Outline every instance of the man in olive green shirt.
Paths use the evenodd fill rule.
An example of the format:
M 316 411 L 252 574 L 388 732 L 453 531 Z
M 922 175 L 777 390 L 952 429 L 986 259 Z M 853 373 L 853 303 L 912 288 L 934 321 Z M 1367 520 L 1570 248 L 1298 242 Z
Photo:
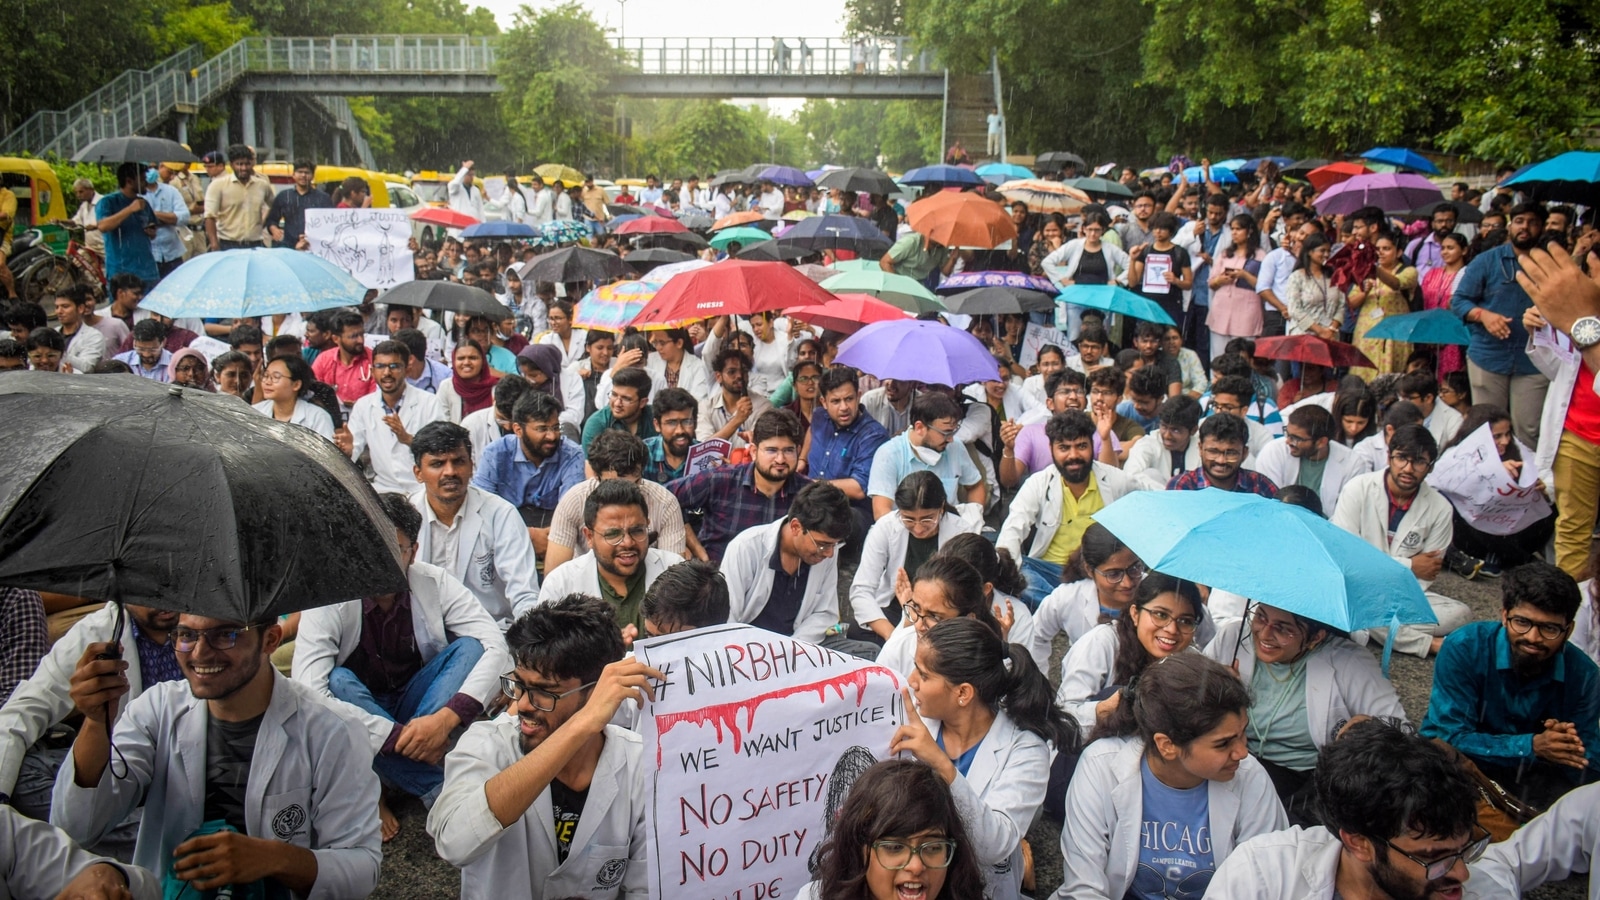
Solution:
M 930 276 L 949 274 L 955 263 L 965 252 L 953 253 L 946 247 L 920 234 L 913 232 L 897 240 L 879 262 L 882 271 L 903 275 L 925 284 L 930 280 Z

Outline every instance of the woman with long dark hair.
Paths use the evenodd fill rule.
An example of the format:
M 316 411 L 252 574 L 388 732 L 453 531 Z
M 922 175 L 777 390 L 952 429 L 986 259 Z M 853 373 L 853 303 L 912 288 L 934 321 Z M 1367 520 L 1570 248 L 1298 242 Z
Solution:
M 912 591 L 909 573 L 914 573 L 955 536 L 981 530 L 982 522 L 962 518 L 950 504 L 940 478 L 929 469 L 908 474 L 895 489 L 895 511 L 877 520 L 868 532 L 848 595 L 857 624 L 885 640 L 890 639 L 902 619 L 902 607 Z
M 1224 354 L 1228 342 L 1236 337 L 1254 338 L 1260 336 L 1264 327 L 1262 302 L 1258 293 L 1257 279 L 1265 254 L 1260 245 L 1260 236 L 1256 220 L 1250 214 L 1239 214 L 1229 222 L 1231 245 L 1228 253 L 1213 266 L 1208 283 L 1212 293 L 1206 324 L 1210 330 L 1210 359 Z
M 1526 524 L 1518 531 L 1505 535 L 1492 535 L 1474 527 L 1457 512 L 1453 512 L 1453 544 L 1456 549 L 1484 563 L 1479 573 L 1495 576 L 1505 569 L 1521 565 L 1536 559 L 1554 532 L 1556 515 L 1553 511 L 1545 518 Z M 1470 407 L 1455 435 L 1441 449 L 1437 468 L 1458 463 L 1446 459 L 1445 454 L 1483 427 L 1488 426 L 1499 459 L 1511 478 L 1516 479 L 1534 456 L 1534 452 L 1515 438 L 1511 417 L 1503 408 L 1492 404 L 1480 404 Z M 1537 481 L 1534 485 L 1547 494 L 1543 481 Z
M 979 533 L 969 532 L 956 536 L 940 549 L 940 554 L 965 561 L 978 571 L 983 580 L 985 597 L 998 621 L 1006 628 L 1004 637 L 1007 642 L 1028 645 L 1032 630 L 1032 615 L 1020 598 L 1027 585 L 1026 577 L 1006 549 L 997 547 Z
M 908 678 L 914 667 L 915 655 L 923 637 L 936 623 L 955 618 L 973 618 L 992 630 L 997 637 L 1004 637 L 1008 627 L 997 618 L 984 590 L 984 579 L 971 565 L 953 557 L 937 554 L 916 569 L 902 605 L 905 623 L 894 631 L 876 658 L 877 664 Z
M 1138 557 L 1103 525 L 1094 522 L 1086 529 L 1078 549 L 1073 552 L 1062 569 L 1062 584 L 1045 597 L 1034 614 L 1031 632 L 1027 645 L 1032 657 L 1041 670 L 1048 670 L 1053 641 L 1063 631 L 1074 644 L 1097 625 L 1113 622 L 1132 604 L 1145 570 Z
M 920 641 L 906 696 L 907 708 L 919 711 L 897 730 L 890 744 L 891 753 L 907 752 L 928 765 L 950 786 L 958 808 L 963 810 L 974 853 L 985 868 L 986 896 L 992 900 L 1019 898 L 1024 866 L 1020 844 L 1042 803 L 1049 775 L 1051 746 L 1076 749 L 1079 729 L 1053 704 L 1049 683 L 1020 644 L 1006 644 L 992 628 L 970 618 L 957 618 L 935 624 Z
M 1339 341 L 1339 332 L 1347 310 L 1345 294 L 1333 284 L 1327 265 L 1331 249 L 1327 238 L 1319 233 L 1312 233 L 1304 239 L 1294 270 L 1291 274 L 1286 288 L 1288 312 L 1286 330 L 1289 335 L 1312 334 L 1329 341 Z M 1324 368 L 1313 364 L 1302 363 L 1299 383 L 1293 395 L 1289 394 L 1290 386 L 1286 384 L 1279 398 L 1280 409 L 1294 402 L 1324 391 Z
M 1239 844 L 1252 837 L 1287 828 L 1287 819 L 1265 771 L 1248 753 L 1246 737 L 1250 695 L 1232 670 L 1199 654 L 1176 654 L 1148 667 L 1135 683 L 1124 689 L 1125 701 L 1095 730 L 1096 741 L 1085 750 L 1067 794 L 1067 808 L 1061 838 L 1065 878 L 1055 895 L 1056 900 L 1152 900 L 1203 896 L 1215 870 Z

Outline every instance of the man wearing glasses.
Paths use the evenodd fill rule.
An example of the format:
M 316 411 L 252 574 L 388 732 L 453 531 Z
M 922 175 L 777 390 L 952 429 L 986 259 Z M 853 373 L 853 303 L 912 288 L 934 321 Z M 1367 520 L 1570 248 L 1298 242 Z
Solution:
M 964 416 L 961 407 L 948 395 L 935 390 L 929 390 L 917 395 L 910 408 L 910 428 L 880 445 L 874 454 L 867 492 L 872 502 L 874 520 L 882 518 L 894 508 L 893 497 L 900 483 L 912 472 L 926 470 L 934 472 L 944 485 L 947 498 L 953 503 L 974 503 L 984 507 L 987 495 L 984 476 L 965 446 L 955 440 L 959 424 Z
M 1336 424 L 1331 413 L 1317 405 L 1311 404 L 1292 410 L 1286 425 L 1284 437 L 1273 440 L 1259 455 L 1256 466 L 1258 472 L 1280 486 L 1301 485 L 1316 493 L 1326 513 L 1331 516 L 1335 512 L 1343 488 L 1352 478 L 1370 471 L 1369 461 L 1341 443 L 1330 441 Z
M 701 516 L 694 534 L 712 562 L 720 562 L 734 537 L 750 528 L 770 523 L 787 515 L 797 492 L 811 480 L 797 472 L 800 448 L 804 434 L 801 419 L 788 409 L 768 410 L 756 419 L 752 432 L 753 456 L 747 464 L 718 466 L 668 483 L 666 487 L 676 496 L 685 514 Z
M 637 734 L 609 722 L 630 698 L 642 707 L 655 682 L 665 675 L 625 655 L 612 606 L 591 596 L 571 595 L 530 609 L 506 633 L 515 668 L 501 677 L 501 689 L 510 702 L 510 716 L 473 724 L 446 760 L 444 786 L 426 824 L 439 856 L 462 869 L 463 900 L 499 900 L 511 886 L 528 898 L 644 896 L 648 892 L 644 745 Z
M 275 616 L 248 623 L 186 613 L 180 616 L 170 635 L 184 682 L 149 687 L 116 715 L 114 745 L 109 713 L 130 692 L 119 661 L 96 658 L 118 652 L 112 644 L 90 644 L 71 680 L 71 700 L 86 716 L 56 782 L 50 821 L 81 844 L 95 844 L 140 803 L 146 804 L 132 861 L 153 872 L 166 873 L 201 893 L 228 885 L 331 898 L 368 896 L 377 884 L 381 855 L 380 825 L 373 815 L 379 792 L 368 735 L 310 688 L 281 676 L 269 661 L 283 636 Z
M 417 485 L 410 448 L 412 436 L 425 425 L 446 418 L 442 406 L 435 395 L 412 385 L 405 378 L 412 358 L 410 348 L 397 340 L 388 340 L 374 347 L 372 373 L 379 390 L 362 396 L 352 405 L 348 419 L 348 429 L 351 439 L 346 451 L 358 464 L 363 452 L 369 450 L 374 489 L 379 492 L 410 493 Z
M 1507 571 L 1502 582 L 1502 616 L 1499 622 L 1471 622 L 1445 641 L 1439 653 L 1432 696 L 1420 732 L 1447 741 L 1472 759 L 1484 773 L 1535 806 L 1544 808 L 1575 787 L 1600 779 L 1600 668 L 1569 640 L 1581 602 L 1581 592 L 1572 577 L 1544 562 L 1535 562 Z
M 1426 590 L 1439 574 L 1453 538 L 1453 509 L 1448 500 L 1424 481 L 1437 457 L 1437 443 L 1425 427 L 1420 424 L 1400 427 L 1390 438 L 1386 469 L 1351 478 L 1341 493 L 1339 505 L 1329 520 L 1410 568 L 1424 590 L 1437 620 L 1437 625 L 1402 624 L 1397 635 L 1389 635 L 1394 650 L 1426 658 L 1431 653 L 1437 653 L 1444 637 L 1472 619 L 1471 609 L 1459 601 Z
M 1236 900 L 1331 900 L 1338 897 L 1368 900 L 1456 900 L 1472 876 L 1467 866 L 1481 858 L 1492 837 L 1476 823 L 1476 790 L 1446 750 L 1382 719 L 1361 719 L 1320 751 L 1315 777 L 1316 792 L 1325 825 L 1302 829 L 1298 827 L 1256 836 L 1239 845 L 1217 868 L 1206 894 Z M 1503 896 L 1477 893 L 1467 887 L 1465 896 Z
M 1276 499 L 1278 486 L 1260 473 L 1244 468 L 1243 464 L 1250 455 L 1248 447 L 1249 430 L 1245 419 L 1231 413 L 1215 412 L 1200 423 L 1198 445 L 1201 465 L 1171 479 L 1167 484 L 1167 490 L 1201 490 L 1212 487 L 1231 492 L 1254 493 L 1269 499 Z
M 473 477 L 473 486 L 497 495 L 517 508 L 538 557 L 546 554 L 554 512 L 562 496 L 584 479 L 584 448 L 562 434 L 559 418 L 561 411 L 560 401 L 545 391 L 530 390 L 517 399 L 512 409 L 512 434 L 503 436 L 483 449 Z

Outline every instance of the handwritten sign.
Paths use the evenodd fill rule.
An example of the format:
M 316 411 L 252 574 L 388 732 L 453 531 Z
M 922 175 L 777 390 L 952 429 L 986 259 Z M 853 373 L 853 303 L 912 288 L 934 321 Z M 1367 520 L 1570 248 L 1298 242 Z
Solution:
M 1069 340 L 1066 333 L 1058 329 L 1030 322 L 1025 328 L 1022 349 L 1016 361 L 1025 368 L 1031 368 L 1037 363 L 1039 351 L 1046 345 L 1052 345 L 1061 349 L 1068 359 L 1077 356 L 1076 348 Z
M 1447 497 L 1464 520 L 1485 533 L 1496 535 L 1512 534 L 1549 515 L 1552 507 L 1536 484 L 1538 477 L 1537 467 L 1532 464 L 1534 453 L 1518 443 L 1525 464 L 1515 479 L 1502 462 L 1494 443 L 1490 424 L 1484 424 L 1461 442 L 1443 453 L 1427 482 Z
M 640 722 L 646 753 L 650 897 L 762 900 L 791 897 L 809 880 L 813 857 L 856 777 L 887 754 L 892 735 L 905 716 L 898 677 L 888 669 L 819 646 L 746 625 L 726 625 L 634 643 L 636 657 L 667 675 Z
M 230 345 L 223 341 L 204 335 L 198 335 L 189 343 L 189 348 L 197 350 L 203 354 L 209 362 L 214 361 L 216 357 L 231 350 Z
M 402 209 L 319 209 L 306 211 L 306 232 L 311 252 L 348 272 L 367 288 L 385 289 L 414 279 L 413 255 L 408 246 L 413 224 Z

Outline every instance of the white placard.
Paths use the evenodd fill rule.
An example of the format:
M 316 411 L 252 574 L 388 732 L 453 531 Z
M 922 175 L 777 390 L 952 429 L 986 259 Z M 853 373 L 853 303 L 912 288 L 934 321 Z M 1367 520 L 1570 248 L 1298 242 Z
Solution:
M 1077 356 L 1076 348 L 1070 341 L 1066 333 L 1058 329 L 1035 323 L 1028 323 L 1025 329 L 1021 352 L 1017 360 L 1019 365 L 1031 369 L 1037 362 L 1039 352 L 1045 345 L 1053 345 L 1061 349 L 1068 360 Z
M 747 625 L 729 624 L 634 643 L 636 657 L 667 676 L 643 714 L 640 730 L 645 746 L 650 897 L 761 900 L 793 897 L 810 878 L 809 863 L 856 777 L 887 754 L 892 735 L 905 716 L 898 677 L 886 667 Z
M 386 289 L 414 279 L 413 254 L 409 247 L 413 223 L 402 209 L 375 209 L 326 209 L 306 210 L 305 229 L 312 253 L 347 271 L 366 288 Z
M 1165 274 L 1173 270 L 1173 257 L 1169 254 L 1164 253 L 1146 252 L 1144 260 L 1144 269 L 1141 281 L 1141 288 L 1145 293 L 1160 294 L 1165 294 L 1171 290 L 1172 285 L 1165 280 Z
M 1443 452 L 1427 482 L 1447 497 L 1460 515 L 1475 528 L 1489 534 L 1504 535 L 1512 534 L 1550 514 L 1551 506 L 1537 485 L 1538 475 L 1537 466 L 1532 463 L 1534 454 L 1519 443 L 1518 447 L 1525 462 L 1518 477 L 1514 479 L 1501 461 L 1493 440 L 1490 424 L 1484 424 L 1460 443 Z
M 187 347 L 196 350 L 203 354 L 209 363 L 215 360 L 218 356 L 231 350 L 230 345 L 224 341 L 202 334 L 195 337 Z

